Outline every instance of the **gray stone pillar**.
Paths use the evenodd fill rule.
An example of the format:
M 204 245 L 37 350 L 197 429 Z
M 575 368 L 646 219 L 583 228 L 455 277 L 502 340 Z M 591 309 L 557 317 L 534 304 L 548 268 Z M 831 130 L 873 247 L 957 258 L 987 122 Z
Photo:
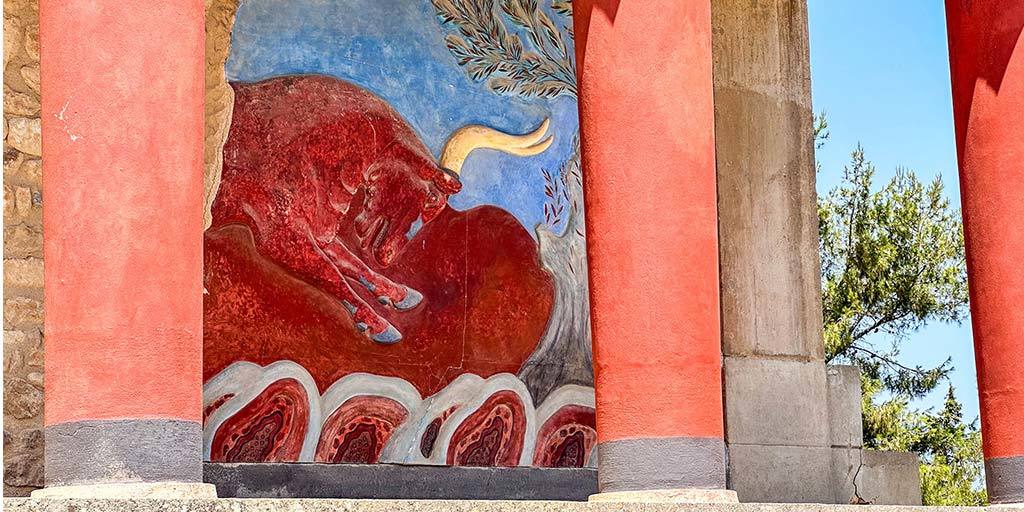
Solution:
M 828 503 L 833 499 L 825 369 L 823 357 L 814 156 L 806 1 L 802 0 L 712 0 L 713 42 L 722 316 L 726 429 L 729 456 L 728 487 L 737 491 L 741 501 L 806 502 Z

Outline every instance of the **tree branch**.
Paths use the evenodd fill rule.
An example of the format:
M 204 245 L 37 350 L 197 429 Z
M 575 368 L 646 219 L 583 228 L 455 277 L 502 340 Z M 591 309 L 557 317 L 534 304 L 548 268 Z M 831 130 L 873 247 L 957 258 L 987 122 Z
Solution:
M 911 372 L 923 377 L 927 375 L 928 371 L 918 368 L 910 368 L 886 356 L 860 346 L 854 345 L 850 345 L 849 348 L 855 350 L 865 353 L 885 363 L 891 367 L 895 367 L 907 371 Z

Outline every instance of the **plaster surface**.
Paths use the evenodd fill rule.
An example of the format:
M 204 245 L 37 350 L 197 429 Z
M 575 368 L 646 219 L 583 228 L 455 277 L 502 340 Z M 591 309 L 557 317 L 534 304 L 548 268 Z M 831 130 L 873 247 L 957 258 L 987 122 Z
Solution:
M 201 473 L 201 425 L 194 421 L 158 419 L 130 419 L 126 420 L 91 420 L 57 424 L 45 426 L 45 477 L 47 486 L 69 486 L 77 484 L 152 482 L 200 482 Z
M 598 474 L 599 489 L 603 494 L 627 491 L 640 491 L 684 489 L 721 489 L 725 487 L 725 444 L 720 438 L 700 438 L 677 437 L 663 438 L 622 439 L 598 444 L 598 457 L 601 465 Z
M 614 2 L 586 0 L 574 4 L 577 65 L 580 75 L 580 112 L 588 236 L 593 343 L 599 442 L 652 437 L 722 437 L 717 238 L 715 195 L 710 5 L 700 2 Z
M 981 426 L 990 500 L 995 503 L 1024 502 L 1024 471 L 1019 463 L 1003 463 L 1024 458 L 1024 406 L 1024 347 L 1019 338 L 1024 329 L 1024 273 L 1020 272 L 1024 250 L 1024 200 L 1024 173 L 1019 171 L 1024 154 L 1024 140 L 1020 135 L 1021 114 L 1024 110 L 1024 3 L 981 0 L 970 2 L 946 0 L 953 98 L 972 323 L 980 398 Z
M 992 501 L 996 503 L 1013 503 L 1024 504 L 1024 456 L 1012 457 L 990 458 L 985 461 L 986 479 L 989 492 L 995 497 Z
M 44 424 L 51 425 L 73 421 L 146 417 L 201 421 L 202 224 L 203 1 L 126 0 L 42 0 L 40 30 L 42 89 L 42 109 L 47 207 L 42 214 L 44 227 L 46 367 Z

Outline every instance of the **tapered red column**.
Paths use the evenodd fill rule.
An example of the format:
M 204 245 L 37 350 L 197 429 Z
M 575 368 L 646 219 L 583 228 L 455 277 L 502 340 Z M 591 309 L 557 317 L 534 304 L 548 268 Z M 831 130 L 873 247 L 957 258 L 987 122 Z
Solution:
M 997 0 L 946 0 L 946 4 L 966 249 L 988 492 L 991 503 L 1024 503 L 1024 34 L 1024 2 Z
M 725 487 L 719 310 L 713 101 L 712 96 L 710 3 L 706 0 L 588 0 L 573 2 L 580 89 L 580 112 L 587 215 L 599 460 L 599 489 L 606 497 L 617 492 L 717 488 L 722 492 L 678 493 L 684 499 L 736 499 Z
M 201 427 L 203 64 L 204 5 L 202 0 L 42 0 L 40 11 L 44 183 L 45 279 L 45 476 L 47 488 L 38 495 L 59 495 L 70 487 L 79 496 L 155 495 L 185 488 L 212 496 L 211 488 L 201 485 Z

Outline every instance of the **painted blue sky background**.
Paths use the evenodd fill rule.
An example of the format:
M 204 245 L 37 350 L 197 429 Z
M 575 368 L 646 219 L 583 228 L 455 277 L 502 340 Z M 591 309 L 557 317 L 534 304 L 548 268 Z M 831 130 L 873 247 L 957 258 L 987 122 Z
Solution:
M 816 154 L 823 167 L 818 177 L 818 193 L 824 194 L 838 183 L 843 167 L 849 160 L 849 154 L 859 141 L 878 170 L 876 179 L 879 184 L 891 178 L 897 167 L 911 168 L 924 180 L 941 174 L 953 205 L 960 205 L 943 3 L 932 0 L 809 0 L 809 20 L 813 100 L 816 111 L 825 111 L 830 125 L 831 140 Z M 901 356 L 905 361 L 926 366 L 936 365 L 951 356 L 956 369 L 951 379 L 964 406 L 964 418 L 969 421 L 978 416 L 978 400 L 970 320 L 958 325 L 932 324 L 913 335 L 903 348 Z M 946 389 L 943 385 L 919 405 L 941 407 Z M 888 347 L 889 339 L 874 339 L 879 347 Z
M 578 130 L 576 99 L 565 95 L 552 100 L 500 96 L 490 91 L 484 83 L 473 83 L 444 46 L 446 30 L 442 28 L 429 0 L 288 0 L 247 0 L 240 5 L 233 31 L 231 52 L 225 69 L 229 80 L 252 81 L 287 74 L 310 73 L 325 74 L 357 83 L 387 100 L 416 130 L 436 157 L 451 132 L 467 124 L 482 124 L 511 133 L 525 133 L 537 127 L 545 117 L 552 117 L 551 133 L 555 135 L 554 145 L 542 155 L 526 158 L 509 156 L 495 151 L 479 150 L 472 153 L 462 169 L 463 190 L 449 201 L 455 208 L 463 210 L 482 203 L 498 205 L 514 214 L 534 235 L 534 225 L 543 222 L 544 182 L 541 168 L 556 172 L 572 151 L 572 140 Z

